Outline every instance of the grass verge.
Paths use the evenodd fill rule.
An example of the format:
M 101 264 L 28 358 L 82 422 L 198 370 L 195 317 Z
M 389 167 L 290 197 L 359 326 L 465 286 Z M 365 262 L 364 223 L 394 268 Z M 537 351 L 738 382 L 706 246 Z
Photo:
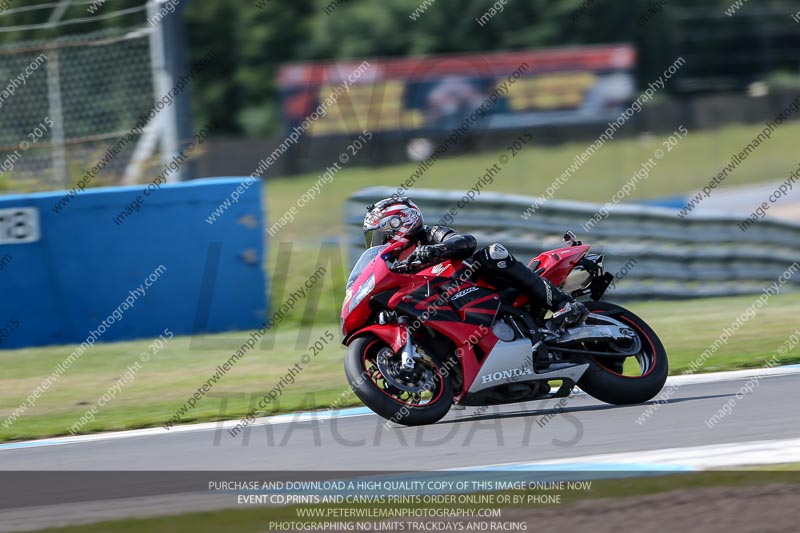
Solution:
M 184 423 L 236 418 L 243 415 L 287 373 L 287 369 L 308 352 L 306 347 L 329 331 L 336 337 L 283 391 L 271 413 L 328 407 L 347 390 L 342 364 L 344 349 L 339 343 L 339 324 L 318 314 L 317 324 L 308 329 L 293 325 L 279 328 L 260 349 L 249 353 L 183 418 Z M 69 429 L 109 388 L 148 345 L 149 341 L 98 344 L 90 350 L 27 412 L 8 428 L 1 423 L 73 348 L 63 346 L 9 351 L 3 353 L 3 373 L 0 379 L 0 440 L 7 441 L 67 434 Z M 193 346 L 189 337 L 175 337 L 146 364 L 131 382 L 82 429 L 82 433 L 163 425 L 183 404 L 247 338 L 247 333 L 237 332 L 208 337 L 216 346 Z M 752 303 L 755 296 L 684 301 L 636 303 L 628 306 L 651 324 L 666 346 L 673 374 L 682 373 Z M 794 295 L 774 295 L 765 307 L 699 368 L 701 373 L 763 366 L 797 328 L 796 318 L 800 312 L 800 300 Z M 787 352 L 780 360 L 781 364 L 800 363 L 800 350 Z M 352 395 L 346 395 L 344 405 L 356 405 L 359 401 Z
M 149 340 L 96 345 L 21 417 L 7 427 L 2 423 L 73 348 L 65 346 L 2 351 L 3 372 L 0 376 L 0 441 L 64 435 L 109 388 L 148 345 Z M 188 338 L 174 338 L 89 422 L 80 429 L 84 432 L 158 426 L 167 421 L 248 336 L 240 332 L 210 337 L 215 346 L 202 348 Z M 308 344 L 329 329 L 338 337 L 338 315 L 342 296 L 343 272 L 333 268 L 316 304 L 290 315 L 274 334 L 274 341 L 245 357 L 182 420 L 188 422 L 233 418 L 243 415 L 265 393 L 274 387 L 303 353 Z M 285 291 L 295 290 L 326 256 L 319 244 L 326 238 L 344 235 L 342 207 L 349 194 L 371 185 L 396 186 L 417 168 L 412 164 L 375 168 L 344 168 L 323 191 L 268 243 L 273 307 L 283 302 Z M 753 297 L 634 304 L 631 308 L 654 326 L 668 350 L 673 374 L 686 369 L 751 302 Z M 733 152 L 738 152 L 758 131 L 756 126 L 735 126 L 713 131 L 693 132 L 659 163 L 649 179 L 639 184 L 631 199 L 656 197 L 701 188 Z M 757 318 L 749 322 L 700 369 L 704 372 L 761 366 L 796 328 L 794 320 L 800 310 L 796 297 L 776 296 Z M 660 138 L 639 138 L 614 141 L 598 152 L 558 191 L 558 198 L 605 202 L 661 144 Z M 589 144 L 583 142 L 551 147 L 530 146 L 512 160 L 489 188 L 494 191 L 533 195 L 540 194 Z M 273 412 L 329 406 L 346 389 L 342 367 L 343 349 L 334 342 L 282 393 Z M 727 179 L 723 187 L 778 178 L 795 165 L 794 139 L 800 132 L 800 123 L 785 125 Z M 497 152 L 439 160 L 415 186 L 466 190 L 473 186 L 482 169 L 497 160 Z M 269 180 L 265 203 L 271 224 L 319 179 L 315 174 Z M 788 354 L 782 363 L 800 362 L 799 356 Z M 286 248 L 279 253 L 279 243 L 298 243 Z
M 676 195 L 700 189 L 719 173 L 734 153 L 739 153 L 763 127 L 759 125 L 742 125 L 713 130 L 692 132 L 660 160 L 647 179 L 640 182 L 630 196 L 629 201 Z M 299 210 L 293 221 L 279 231 L 275 238 L 281 242 L 318 241 L 325 237 L 344 235 L 343 204 L 352 193 L 369 186 L 399 187 L 418 167 L 411 163 L 383 167 L 344 167 L 335 177 L 332 183 L 325 185 L 318 198 Z M 610 142 L 591 157 L 557 192 L 556 199 L 564 199 L 605 203 L 658 148 L 663 148 L 661 136 L 645 136 Z M 509 162 L 487 187 L 489 191 L 534 196 L 540 195 L 573 163 L 576 156 L 587 148 L 590 142 L 575 142 L 552 147 L 534 145 L 525 148 Z M 718 187 L 723 189 L 737 185 L 784 179 L 797 164 L 795 141 L 800 134 L 800 123 L 789 123 L 781 127 L 768 143 L 763 144 Z M 469 190 L 485 172 L 485 168 L 497 162 L 499 151 L 443 159 L 436 162 L 415 184 L 414 188 Z M 266 204 L 269 224 L 274 224 L 320 177 L 314 174 L 270 179 L 266 188 Z M 407 194 L 413 198 L 413 187 Z

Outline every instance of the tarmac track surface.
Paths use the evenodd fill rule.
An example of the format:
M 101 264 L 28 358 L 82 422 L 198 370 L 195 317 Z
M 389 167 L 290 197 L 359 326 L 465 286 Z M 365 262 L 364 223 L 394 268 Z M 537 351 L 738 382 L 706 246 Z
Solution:
M 313 472 L 332 471 L 412 471 L 473 468 L 493 469 L 496 465 L 562 460 L 584 469 L 588 457 L 606 454 L 642 457 L 642 451 L 795 439 L 800 435 L 800 418 L 794 397 L 800 385 L 800 372 L 787 375 L 763 376 L 755 382 L 748 376 L 723 381 L 683 384 L 644 421 L 640 417 L 649 405 L 610 406 L 582 394 L 565 399 L 563 407 L 554 410 L 555 400 L 489 408 L 475 417 L 476 408 L 450 412 L 446 418 L 432 426 L 412 428 L 388 426 L 375 414 L 327 419 L 313 417 L 293 422 L 285 417 L 279 422 L 258 423 L 234 438 L 228 431 L 229 425 L 188 431 L 42 446 L 35 442 L 0 445 L 0 470 L 5 478 L 15 471 L 283 471 Z M 156 515 L 236 506 L 232 499 L 207 493 L 177 491 L 166 484 L 161 492 L 158 486 L 149 487 L 147 496 L 105 502 L 77 500 L 20 509 L 20 496 L 0 506 L 0 531 L 10 531 L 128 516 Z M 729 413 L 710 428 L 706 422 L 730 400 L 736 401 Z

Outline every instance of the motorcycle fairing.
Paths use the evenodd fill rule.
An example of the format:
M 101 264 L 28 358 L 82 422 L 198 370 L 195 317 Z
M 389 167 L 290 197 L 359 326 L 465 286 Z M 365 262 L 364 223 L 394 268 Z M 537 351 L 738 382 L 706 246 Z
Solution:
M 349 340 L 360 334 L 371 333 L 375 335 L 388 345 L 396 352 L 401 350 L 404 346 L 406 342 L 406 332 L 404 328 L 394 324 L 372 324 L 361 329 L 350 335 L 346 343 L 349 344 Z
M 538 268 L 543 269 L 541 275 L 549 280 L 558 286 L 561 286 L 575 266 L 588 252 L 590 248 L 588 245 L 576 245 L 548 251 L 541 254 L 532 260 L 529 264 L 529 266 L 538 261 Z
M 478 374 L 486 354 L 490 353 L 499 340 L 491 331 L 486 331 L 486 327 L 481 324 L 435 320 L 431 320 L 425 324 L 448 338 L 461 350 L 456 352 L 461 363 L 463 386 L 456 396 L 457 400 L 467 392 Z M 470 337 L 479 339 L 474 345 L 469 341 Z
M 450 339 L 459 351 L 457 353 L 461 363 L 464 387 L 457 395 L 465 393 L 475 378 L 486 355 L 492 350 L 498 339 L 489 329 L 495 319 L 500 301 L 496 294 L 477 287 L 471 283 L 467 282 L 456 287 L 461 291 L 475 287 L 475 297 L 464 301 L 464 306 L 458 306 L 458 299 L 455 304 L 452 299 L 442 302 L 445 286 L 452 285 L 452 280 L 441 278 L 437 281 L 431 280 L 430 287 L 424 283 L 417 286 L 410 292 L 399 292 L 389 297 L 387 307 L 398 312 L 420 320 L 422 324 Z M 375 297 L 386 301 L 386 295 L 380 295 Z M 475 343 L 471 344 L 470 339 L 478 339 Z M 438 300 L 441 305 L 434 305 Z
M 564 388 L 569 389 L 586 369 L 586 365 L 573 366 L 531 376 L 525 372 L 524 380 L 513 370 L 522 368 L 526 360 L 530 360 L 531 340 L 525 339 L 508 342 L 500 341 L 490 329 L 496 319 L 502 303 L 497 290 L 483 280 L 474 281 L 465 279 L 457 275 L 464 270 L 461 261 L 446 261 L 424 269 L 414 275 L 397 274 L 390 271 L 382 256 L 371 270 L 381 280 L 374 289 L 368 305 L 362 305 L 345 315 L 343 329 L 348 330 L 348 324 L 366 323 L 375 305 L 406 315 L 450 339 L 456 347 L 463 378 L 461 391 L 456 391 L 455 401 L 462 402 L 504 384 L 527 381 L 564 379 Z M 538 259 L 543 276 L 560 285 L 575 265 L 587 252 L 588 246 L 579 245 L 555 250 L 541 254 Z M 374 333 L 397 353 L 406 343 L 405 327 L 398 324 L 371 324 L 349 332 L 343 341 L 346 345 L 355 337 L 366 332 Z M 508 375 L 496 380 L 484 381 L 484 376 L 499 373 Z M 356 289 L 370 274 L 366 269 L 354 284 Z M 520 295 L 514 302 L 515 307 L 528 300 L 526 295 Z

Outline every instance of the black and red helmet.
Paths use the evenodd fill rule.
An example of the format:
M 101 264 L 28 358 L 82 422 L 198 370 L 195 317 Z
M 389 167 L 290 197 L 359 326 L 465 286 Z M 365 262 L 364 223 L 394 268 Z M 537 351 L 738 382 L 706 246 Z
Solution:
M 365 240 L 366 248 L 386 244 L 392 241 L 408 240 L 408 237 L 423 227 L 423 216 L 417 205 L 405 196 L 397 198 L 387 198 L 367 207 L 367 212 L 364 219 L 363 229 Z

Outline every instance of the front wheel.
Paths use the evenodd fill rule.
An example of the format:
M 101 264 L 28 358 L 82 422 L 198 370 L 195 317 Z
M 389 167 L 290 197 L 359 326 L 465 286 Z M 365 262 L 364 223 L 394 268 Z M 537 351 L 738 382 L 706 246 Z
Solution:
M 623 360 L 606 357 L 594 357 L 589 360 L 590 366 L 579 381 L 578 386 L 591 396 L 607 403 L 621 405 L 647 402 L 659 393 L 667 379 L 668 371 L 668 362 L 665 348 L 655 333 L 646 322 L 625 308 L 608 302 L 598 301 L 586 303 L 592 314 L 604 315 L 629 325 L 641 342 L 641 349 L 638 353 Z M 590 314 L 585 323 L 593 323 Z
M 355 393 L 364 404 L 380 416 L 390 421 L 409 426 L 432 424 L 444 417 L 449 410 L 453 400 L 453 390 L 449 374 L 443 370 L 442 364 L 422 347 L 418 345 L 417 350 L 422 357 L 417 359 L 414 370 L 406 370 L 402 368 L 400 355 L 393 352 L 387 344 L 373 335 L 364 335 L 355 339 L 349 344 L 345 358 L 345 372 L 349 383 Z

